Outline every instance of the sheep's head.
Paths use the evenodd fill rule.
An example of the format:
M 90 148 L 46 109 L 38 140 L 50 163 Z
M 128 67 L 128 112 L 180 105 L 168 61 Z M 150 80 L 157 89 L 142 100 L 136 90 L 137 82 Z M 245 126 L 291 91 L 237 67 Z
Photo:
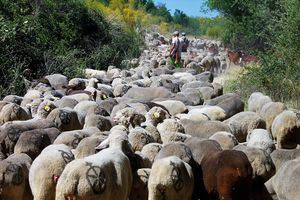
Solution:
M 169 118 L 169 114 L 163 109 L 159 107 L 153 107 L 153 108 L 149 110 L 148 115 L 150 115 L 151 120 L 152 122 L 155 126 L 159 123 L 163 122 L 165 120 L 163 119 Z
M 114 116 L 114 121 L 119 123 L 119 124 L 123 125 L 127 128 L 131 127 L 140 126 L 141 123 L 145 121 L 145 117 L 142 115 L 137 113 L 134 108 L 127 107 L 117 112 L 115 118 Z
M 110 133 L 107 139 L 106 139 L 102 142 L 95 148 L 97 152 L 107 148 L 118 148 L 124 152 L 125 154 L 128 153 L 132 153 L 132 147 L 128 140 L 128 136 L 126 132 L 117 130 Z
M 2 166 L 0 170 L 2 176 L 0 177 L 0 181 L 1 187 L 5 186 L 6 185 L 19 185 L 23 183 L 24 177 L 23 171 L 21 166 L 17 164 L 4 161 L 1 164 Z
M 56 104 L 55 106 L 54 102 L 50 101 L 46 101 L 41 103 L 37 112 L 38 116 L 42 118 L 46 118 L 50 112 L 56 108 Z

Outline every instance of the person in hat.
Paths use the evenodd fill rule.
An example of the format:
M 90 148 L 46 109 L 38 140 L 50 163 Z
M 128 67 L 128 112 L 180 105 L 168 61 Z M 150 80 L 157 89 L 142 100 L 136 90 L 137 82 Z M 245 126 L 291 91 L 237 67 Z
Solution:
M 172 41 L 172 45 L 170 51 L 170 56 L 172 64 L 173 64 L 178 67 L 179 65 L 180 67 L 181 60 L 181 56 L 183 41 L 179 36 L 179 32 L 177 31 L 176 30 L 173 34 Z
M 182 48 L 182 52 L 187 52 L 187 50 L 189 46 L 189 41 L 186 37 L 186 33 L 184 32 L 183 31 L 181 35 L 183 36 L 181 38 L 183 42 Z

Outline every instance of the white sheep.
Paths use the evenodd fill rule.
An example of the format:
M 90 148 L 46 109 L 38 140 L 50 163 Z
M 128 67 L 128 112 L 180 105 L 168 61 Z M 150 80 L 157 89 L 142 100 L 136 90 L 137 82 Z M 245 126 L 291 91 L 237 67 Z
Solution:
M 247 146 L 252 147 L 258 148 L 264 150 L 269 154 L 271 154 L 271 152 L 275 150 L 275 145 L 273 141 L 272 135 L 267 130 L 263 129 L 254 129 L 248 134 L 247 139 Z
M 75 199 L 96 200 L 105 200 L 110 199 L 127 200 L 131 190 L 133 180 L 130 162 L 126 155 L 124 153 L 123 149 L 129 149 L 130 147 L 124 147 L 129 145 L 127 135 L 121 134 L 117 132 L 112 132 L 108 138 L 109 144 L 109 148 L 102 150 L 98 153 L 84 158 L 73 161 L 67 165 L 58 181 L 56 188 L 56 200 Z M 104 144 L 100 143 L 100 148 Z
M 261 94 L 263 93 L 257 92 L 255 92 L 251 94 L 248 100 L 248 110 L 251 111 L 259 113 L 264 105 L 267 103 L 272 102 L 272 99 L 268 96 Z
M 162 144 L 156 143 L 150 143 L 146 145 L 142 148 L 141 154 L 142 153 L 148 157 L 152 164 L 153 164 L 154 161 L 156 156 L 162 148 L 163 147 Z
M 72 148 L 76 148 L 79 143 L 82 139 L 90 136 L 93 134 L 100 133 L 99 129 L 98 129 L 95 127 L 92 127 L 88 128 L 80 130 L 67 131 L 63 132 L 54 140 L 53 144 L 64 144 Z
M 54 145 L 51 145 L 45 148 L 37 158 L 33 162 L 30 169 L 29 174 L 29 182 L 32 193 L 35 200 L 41 200 L 39 199 L 47 200 L 51 200 L 55 198 L 55 192 L 56 184 L 66 165 L 73 160 L 74 160 L 74 156 L 71 151 L 71 148 L 63 144 L 58 144 Z
M 128 136 L 129 137 L 129 141 L 134 151 L 141 151 L 144 145 L 154 142 L 154 140 L 152 136 L 148 133 L 148 131 L 140 127 L 138 127 L 131 130 Z
M 210 137 L 209 138 L 209 139 L 217 141 L 221 146 L 223 150 L 229 149 L 233 149 L 234 146 L 238 145 L 238 141 L 234 135 L 228 132 L 222 131 L 218 132 L 217 132 Z
M 168 157 L 156 160 L 153 165 L 151 170 L 148 182 L 148 186 L 149 194 L 148 200 L 166 199 L 179 200 L 191 200 L 194 187 L 194 178 L 193 174 L 192 169 L 189 165 L 177 157 L 175 156 Z
M 193 116 L 194 115 L 200 115 L 202 114 L 206 116 L 211 120 L 215 120 L 222 121 L 227 117 L 226 113 L 221 107 L 217 106 L 205 106 L 201 108 L 196 108 L 189 111 L 188 114 Z

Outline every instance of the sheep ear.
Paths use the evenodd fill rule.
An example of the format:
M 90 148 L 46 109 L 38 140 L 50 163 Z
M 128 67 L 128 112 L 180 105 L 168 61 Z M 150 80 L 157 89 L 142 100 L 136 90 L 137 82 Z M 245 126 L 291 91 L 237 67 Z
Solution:
M 106 139 L 99 144 L 95 149 L 99 151 L 100 151 L 109 147 L 109 138 Z
M 138 175 L 142 181 L 146 184 L 148 183 L 148 180 L 150 175 L 151 169 L 149 168 L 140 168 L 142 169 L 138 169 L 137 172 Z

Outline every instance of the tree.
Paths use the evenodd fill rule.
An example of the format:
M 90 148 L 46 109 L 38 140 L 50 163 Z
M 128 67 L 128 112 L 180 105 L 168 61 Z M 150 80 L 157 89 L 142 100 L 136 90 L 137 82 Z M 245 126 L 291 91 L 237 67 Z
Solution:
M 177 9 L 176 9 L 174 13 L 174 17 L 173 18 L 175 23 L 177 23 L 183 26 L 187 26 L 188 25 L 189 19 L 188 17 L 184 12 Z

